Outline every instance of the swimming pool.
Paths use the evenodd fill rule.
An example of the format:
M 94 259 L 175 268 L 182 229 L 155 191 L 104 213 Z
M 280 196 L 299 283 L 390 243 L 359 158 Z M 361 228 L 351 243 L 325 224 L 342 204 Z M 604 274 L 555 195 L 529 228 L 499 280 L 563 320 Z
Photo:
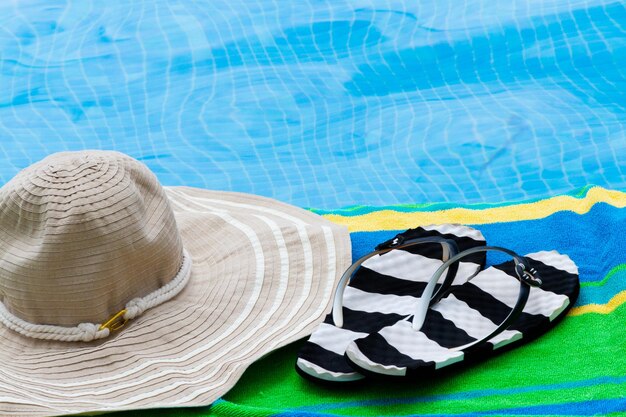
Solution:
M 533 0 L 399 1 L 174 1 L 106 2 L 39 0 L 0 3 L 0 183 L 6 182 L 20 169 L 54 151 L 93 148 L 120 150 L 144 161 L 166 185 L 184 185 L 256 193 L 306 207 L 335 208 L 358 204 L 380 205 L 450 201 L 462 203 L 506 201 L 542 197 L 592 184 L 626 189 L 626 7 L 622 2 Z

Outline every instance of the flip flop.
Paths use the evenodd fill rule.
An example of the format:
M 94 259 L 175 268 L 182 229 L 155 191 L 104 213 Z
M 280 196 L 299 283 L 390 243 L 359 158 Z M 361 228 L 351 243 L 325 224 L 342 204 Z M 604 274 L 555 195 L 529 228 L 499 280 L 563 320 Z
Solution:
M 414 316 L 386 326 L 364 338 L 353 341 L 346 347 L 346 358 L 355 370 L 370 375 L 381 375 L 401 377 L 422 377 L 443 368 L 481 360 L 529 341 L 545 333 L 563 318 L 576 301 L 580 288 L 577 267 L 570 258 L 555 251 L 534 253 L 522 257 L 507 249 L 485 246 L 460 253 L 448 260 L 436 271 L 423 292 L 420 301 L 414 305 Z M 500 251 L 510 256 L 514 259 L 485 269 L 461 285 L 450 286 L 437 303 L 429 303 L 429 297 L 436 289 L 436 282 L 446 269 L 466 256 L 485 251 Z
M 345 361 L 344 352 L 349 343 L 401 320 L 413 313 L 413 307 L 426 287 L 430 277 L 443 263 L 461 251 L 485 245 L 485 240 L 480 231 L 464 226 L 450 224 L 420 227 L 406 231 L 377 246 L 376 250 L 360 258 L 344 273 L 336 289 L 332 311 L 300 349 L 296 363 L 296 369 L 301 376 L 318 381 L 345 382 L 360 380 L 364 377 Z M 433 283 L 433 291 L 429 299 L 438 300 L 441 290 L 463 282 L 483 268 L 485 260 L 485 253 L 477 253 L 450 267 L 442 283 Z

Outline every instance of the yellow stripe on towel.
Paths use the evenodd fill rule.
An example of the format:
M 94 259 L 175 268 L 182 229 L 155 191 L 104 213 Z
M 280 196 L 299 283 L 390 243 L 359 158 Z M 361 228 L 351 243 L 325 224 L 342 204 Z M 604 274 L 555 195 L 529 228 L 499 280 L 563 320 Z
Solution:
M 557 196 L 533 202 L 476 209 L 469 208 L 472 206 L 432 211 L 423 211 L 405 212 L 386 209 L 356 216 L 346 216 L 334 214 L 325 214 L 325 218 L 336 223 L 347 226 L 351 232 L 359 232 L 389 230 L 401 230 L 427 224 L 461 223 L 466 224 L 485 224 L 538 219 L 546 217 L 559 211 L 570 211 L 580 214 L 587 213 L 596 203 L 605 203 L 618 208 L 626 207 L 626 193 L 618 191 L 605 189 L 601 187 L 592 187 L 582 199 L 567 195 Z
M 567 315 L 576 316 L 591 313 L 608 314 L 612 312 L 620 306 L 626 302 L 626 290 L 620 292 L 613 297 L 605 304 L 590 304 L 577 307 L 573 307 Z

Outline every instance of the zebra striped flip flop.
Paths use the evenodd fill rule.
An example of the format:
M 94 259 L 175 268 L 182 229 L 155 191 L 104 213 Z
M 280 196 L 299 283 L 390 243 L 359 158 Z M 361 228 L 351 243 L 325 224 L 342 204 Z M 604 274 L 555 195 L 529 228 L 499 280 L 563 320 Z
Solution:
M 343 382 L 360 380 L 364 377 L 352 368 L 344 358 L 345 349 L 350 342 L 398 322 L 413 313 L 414 307 L 432 275 L 443 263 L 463 250 L 484 246 L 486 241 L 480 231 L 465 226 L 448 224 L 420 227 L 403 232 L 392 239 L 377 246 L 375 251 L 360 258 L 344 273 L 337 287 L 332 311 L 300 349 L 295 369 L 304 377 L 318 381 Z M 443 289 L 462 283 L 483 268 L 485 260 L 484 251 L 467 257 L 449 269 L 443 282 L 433 284 L 433 291 L 429 299 L 436 300 Z M 463 278 L 457 282 L 457 277 Z
M 385 326 L 368 336 L 351 342 L 346 348 L 346 358 L 353 368 L 367 374 L 407 377 L 423 376 L 439 369 L 490 357 L 502 350 L 521 344 L 546 332 L 556 324 L 576 301 L 580 288 L 577 267 L 570 258 L 555 251 L 534 253 L 522 257 L 505 248 L 487 247 L 475 248 L 458 254 L 447 261 L 436 271 L 422 294 L 420 301 L 413 306 L 413 316 Z M 450 286 L 435 304 L 430 302 L 430 295 L 436 291 L 436 282 L 446 269 L 466 256 L 491 250 L 501 252 L 513 257 L 511 261 L 487 268 L 460 285 Z

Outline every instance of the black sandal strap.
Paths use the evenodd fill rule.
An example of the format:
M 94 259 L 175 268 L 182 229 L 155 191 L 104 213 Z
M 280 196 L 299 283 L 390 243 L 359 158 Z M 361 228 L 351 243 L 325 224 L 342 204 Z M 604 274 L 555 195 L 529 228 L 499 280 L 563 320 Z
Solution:
M 433 275 L 422 295 L 422 301 L 418 303 L 412 324 L 415 331 L 419 331 L 423 324 L 428 309 L 431 303 L 426 304 L 423 300 L 433 292 L 436 283 L 446 269 L 468 255 L 478 252 L 497 251 L 507 254 L 513 258 L 515 263 L 515 271 L 520 284 L 520 289 L 516 303 L 507 317 L 490 333 L 480 339 L 459 347 L 451 348 L 451 350 L 464 350 L 489 340 L 507 329 L 521 314 L 527 302 L 530 292 L 530 287 L 537 287 L 541 286 L 542 282 L 536 270 L 530 267 L 528 260 L 512 251 L 504 248 L 492 246 L 483 246 L 469 249 L 454 256 L 444 263 Z
M 427 237 L 410 239 L 406 239 L 401 234 L 392 239 L 377 245 L 374 251 L 363 256 L 353 263 L 344 273 L 340 279 L 334 294 L 332 314 L 334 325 L 338 327 L 343 327 L 343 297 L 345 289 L 349 281 L 361 265 L 364 262 L 371 257 L 389 252 L 396 249 L 402 249 L 416 245 L 430 243 L 437 243 L 441 244 L 443 250 L 442 261 L 447 262 L 457 255 L 458 251 L 458 247 L 455 241 L 439 237 Z M 442 284 L 438 291 L 433 295 L 433 300 L 438 301 L 442 289 L 447 288 L 452 282 L 458 268 L 458 263 L 455 263 L 453 267 L 450 267 Z M 442 272 L 439 276 L 444 275 Z

